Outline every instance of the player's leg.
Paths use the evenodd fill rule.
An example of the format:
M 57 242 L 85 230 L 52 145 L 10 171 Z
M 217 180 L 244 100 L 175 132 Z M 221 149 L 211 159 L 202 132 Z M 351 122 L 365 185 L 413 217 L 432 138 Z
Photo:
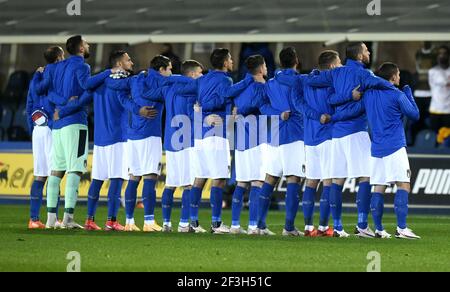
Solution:
M 93 178 L 88 191 L 88 199 L 87 218 L 85 224 L 85 230 L 101 230 L 101 229 L 95 222 L 95 216 L 99 198 L 100 196 L 100 191 L 104 181 Z
M 165 232 L 172 232 L 171 214 L 173 206 L 174 200 L 174 193 L 176 189 L 176 187 L 171 187 L 166 185 L 163 192 L 161 200 L 162 213 L 163 219 L 163 227 L 162 231 Z
M 276 235 L 270 231 L 267 227 L 266 220 L 270 206 L 271 198 L 275 186 L 278 182 L 280 178 L 266 173 L 266 178 L 264 183 L 261 188 L 259 193 L 258 208 L 258 221 L 257 226 L 261 235 Z
M 358 222 L 354 232 L 356 236 L 362 237 L 371 238 L 375 237 L 375 235 L 368 225 L 368 217 L 370 212 L 371 194 L 371 188 L 370 181 L 369 177 L 361 177 L 358 179 L 359 183 L 359 187 L 356 198 L 357 211 L 358 215 Z
M 51 155 L 51 165 L 52 169 L 51 174 L 48 178 L 47 183 L 47 219 L 46 228 L 55 228 L 57 223 L 57 218 L 56 211 L 57 213 L 58 200 L 60 189 L 60 184 L 65 172 L 67 166 L 66 161 L 64 155 L 64 147 L 61 140 L 61 129 L 57 129 L 52 131 L 52 137 L 53 143 Z
M 258 207 L 260 190 L 264 183 L 264 181 L 252 181 L 249 196 L 248 207 L 249 205 L 249 220 L 247 234 L 250 235 L 256 235 L 258 234 L 258 230 L 257 226 L 258 222 Z
M 412 230 L 407 227 L 408 203 L 408 196 L 410 192 L 410 180 L 411 172 L 406 148 L 402 148 L 392 154 L 383 158 L 386 166 L 387 180 L 391 182 L 395 182 L 397 186 L 397 191 L 394 198 L 394 208 L 397 219 L 397 229 L 395 234 L 396 238 L 419 239 L 420 237 L 415 234 Z
M 34 166 L 34 174 L 35 178 L 31 187 L 30 194 L 30 219 L 28 225 L 28 229 L 44 229 L 45 225 L 40 220 L 39 214 L 43 198 L 43 189 L 48 177 L 50 173 L 50 158 L 52 139 L 51 132 L 48 127 L 39 126 L 35 126 L 32 135 L 33 162 Z
M 107 169 L 106 164 L 106 157 L 104 157 L 104 152 L 102 152 L 101 147 L 94 145 L 92 167 L 92 180 L 88 192 L 88 200 L 87 205 L 88 205 L 86 222 L 84 226 L 86 230 L 102 230 L 95 222 L 95 216 L 99 198 L 100 196 L 100 191 L 104 181 L 107 177 L 106 173 Z
M 216 234 L 220 234 L 229 233 L 229 227 L 223 224 L 222 219 L 222 214 L 223 192 L 224 188 L 226 184 L 226 179 L 213 179 L 210 194 L 210 203 L 212 211 L 211 224 L 211 232 Z
M 251 160 L 252 154 L 252 149 L 242 150 L 244 151 L 235 150 L 235 158 L 234 156 L 235 164 L 236 178 L 237 184 L 234 191 L 232 198 L 232 220 L 231 224 L 230 233 L 236 234 L 247 233 L 240 227 L 240 218 L 243 206 L 244 196 L 246 192 L 249 185 L 250 177 L 252 176 L 251 169 L 252 164 L 257 162 Z
M 323 187 L 320 200 L 320 215 L 318 231 L 318 236 L 325 236 L 329 237 L 333 236 L 333 229 L 329 227 L 330 209 L 330 202 L 329 200 L 332 181 L 331 179 L 326 179 L 321 183 L 323 183 Z
M 125 231 L 140 231 L 140 229 L 136 226 L 134 217 L 134 213 L 136 205 L 137 197 L 137 189 L 139 185 L 140 181 L 142 177 L 140 176 L 134 176 L 130 174 L 130 175 L 125 192 L 125 204 L 126 220 Z
M 286 204 L 286 209 L 285 224 L 284 229 L 282 235 L 291 235 L 296 236 L 303 235 L 295 228 L 295 221 L 299 206 L 301 185 L 302 179 L 297 176 L 292 175 L 287 177 L 287 181 Z M 314 202 L 312 199 L 312 206 L 314 206 Z
M 123 182 L 123 178 L 110 178 L 110 185 L 108 191 L 108 210 L 107 221 L 105 225 L 105 231 L 124 231 L 125 227 L 120 224 L 117 218 L 121 203 L 121 193 Z
M 67 168 L 65 192 L 65 212 L 61 228 L 66 228 L 71 229 L 76 228 L 83 229 L 83 227 L 74 221 L 74 212 L 78 197 L 78 191 L 81 175 L 86 172 L 88 149 L 88 129 L 86 125 L 76 124 L 74 125 L 67 126 L 61 129 L 61 141 L 64 146 L 65 158 L 67 162 Z
M 40 221 L 39 216 L 40 208 L 42 203 L 43 195 L 43 190 L 47 177 L 36 176 L 31 187 L 30 194 L 30 219 L 28 225 L 28 229 L 44 229 L 45 225 Z
M 349 235 L 344 231 L 342 221 L 342 198 L 343 186 L 348 176 L 348 164 L 350 158 L 346 155 L 352 155 L 346 152 L 348 141 L 348 137 L 345 137 L 337 139 L 332 139 L 332 143 L 331 146 L 332 150 L 331 161 L 331 177 L 333 177 L 332 183 L 330 191 L 330 208 L 333 219 L 334 235 L 336 237 L 348 237 Z
M 178 227 L 178 232 L 185 233 L 192 231 L 194 231 L 190 228 L 189 224 L 190 214 L 190 199 L 191 185 L 189 185 L 183 187 L 183 191 L 181 201 L 181 212 L 180 219 Z
M 383 216 L 384 212 L 384 194 L 387 187 L 386 185 L 378 185 L 374 184 L 374 191 L 371 197 L 371 203 L 370 207 L 375 227 L 375 237 L 380 238 L 389 238 L 392 236 L 386 232 L 383 226 L 382 221 Z
M 232 222 L 230 230 L 230 233 L 235 234 L 240 234 L 247 233 L 241 227 L 240 222 L 240 218 L 243 206 L 243 202 L 245 193 L 246 192 L 249 185 L 249 183 L 247 182 L 241 182 L 239 180 L 234 191 L 232 199 Z
M 313 219 L 314 215 L 315 199 L 316 192 L 320 181 L 319 179 L 306 179 L 305 188 L 302 201 L 302 207 L 304 215 L 305 229 L 304 235 L 306 236 L 313 237 L 317 235 L 317 230 L 314 229 Z
M 151 174 L 147 175 L 144 175 L 143 178 L 144 181 L 142 193 L 142 198 L 144 206 L 144 229 L 143 227 L 144 232 L 162 231 L 162 227 L 156 223 L 154 214 L 156 203 L 156 186 L 158 175 L 156 174 Z
M 193 185 L 191 189 L 189 197 L 190 197 L 190 216 L 191 226 L 195 233 L 204 233 L 207 231 L 199 225 L 199 207 L 201 200 L 202 193 L 204 186 L 206 183 L 207 179 L 203 178 L 195 178 Z
M 394 202 L 394 208 L 397 219 L 397 228 L 395 234 L 396 238 L 415 239 L 420 239 L 420 236 L 416 235 L 411 229 L 407 227 L 408 204 L 408 197 L 410 190 L 410 182 L 397 182 L 397 191 L 395 195 Z

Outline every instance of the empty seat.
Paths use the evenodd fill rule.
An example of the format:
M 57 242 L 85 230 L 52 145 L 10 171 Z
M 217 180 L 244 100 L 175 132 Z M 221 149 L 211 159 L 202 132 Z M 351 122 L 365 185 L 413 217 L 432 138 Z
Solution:
M 428 148 L 426 149 L 435 148 L 436 146 L 436 140 L 437 136 L 435 132 L 427 129 L 428 130 L 423 130 L 418 133 L 416 139 L 414 146 L 414 147 L 423 148 Z

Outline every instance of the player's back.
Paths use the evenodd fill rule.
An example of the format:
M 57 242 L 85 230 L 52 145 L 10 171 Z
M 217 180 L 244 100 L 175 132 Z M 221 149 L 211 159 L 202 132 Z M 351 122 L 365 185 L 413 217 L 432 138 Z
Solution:
M 124 109 L 119 100 L 119 94 L 125 95 L 129 96 L 129 91 L 125 90 L 114 90 L 106 85 L 114 80 L 109 77 L 105 80 L 105 83 L 98 87 L 94 92 L 94 143 L 98 146 L 105 146 L 114 144 L 120 142 L 124 142 L 125 136 L 123 132 L 123 123 L 127 120 L 128 112 Z
M 90 66 L 84 63 L 84 58 L 79 56 L 71 56 L 71 57 L 63 61 L 57 63 L 53 76 L 52 90 L 63 99 L 63 104 L 56 104 L 56 108 L 66 104 L 69 99 L 74 96 L 81 97 L 85 89 L 87 80 L 90 76 Z M 54 127 L 58 129 L 71 124 L 82 124 L 87 125 L 87 113 L 85 108 L 81 108 L 80 110 L 59 120 L 54 122 Z
M 299 97 L 295 96 L 299 94 L 295 89 L 280 83 L 276 78 L 271 78 L 266 84 L 266 92 L 272 107 L 281 112 L 289 111 L 291 113 L 289 119 L 285 121 L 279 120 L 279 145 L 287 144 L 304 139 L 303 124 L 303 116 L 300 109 L 296 107 L 294 99 Z M 283 74 L 296 75 L 297 73 L 292 69 L 285 69 L 277 72 L 276 74 Z M 277 133 L 277 131 L 272 124 L 271 129 L 272 133 Z
M 223 96 L 223 92 L 227 87 L 232 86 L 233 82 L 230 76 L 226 73 L 222 71 L 214 70 L 198 79 L 198 91 L 197 98 L 199 102 L 203 109 L 205 115 L 215 113 L 219 115 L 224 119 L 226 114 L 231 109 L 226 106 L 229 104 L 227 97 Z
M 372 134 L 372 155 L 375 157 L 382 157 L 390 155 L 399 149 L 406 146 L 406 141 L 403 123 L 403 116 L 399 104 L 399 98 L 402 92 L 394 87 L 392 89 L 382 90 L 369 90 L 364 93 L 363 100 L 368 120 Z
M 310 86 L 305 83 L 303 89 L 304 96 L 304 100 L 305 104 L 315 111 L 320 114 L 324 114 L 325 113 L 331 115 L 334 113 L 334 109 L 328 102 L 328 97 L 335 91 L 331 88 L 318 88 Z M 308 118 L 307 114 L 303 116 L 304 122 L 304 137 L 305 145 L 314 146 L 321 144 L 323 142 L 332 138 L 333 123 L 321 124 L 320 121 Z
M 154 70 L 150 69 L 147 75 L 142 73 L 133 77 L 130 83 L 131 87 L 131 95 L 134 101 L 140 106 L 150 106 L 158 111 L 157 117 L 150 119 L 145 118 L 135 114 L 131 114 L 131 122 L 128 129 L 128 138 L 132 140 L 139 140 L 154 136 L 155 137 L 162 137 L 162 112 L 165 105 L 161 102 L 151 101 L 143 98 L 142 94 L 149 90 L 158 88 L 162 86 L 164 77 Z

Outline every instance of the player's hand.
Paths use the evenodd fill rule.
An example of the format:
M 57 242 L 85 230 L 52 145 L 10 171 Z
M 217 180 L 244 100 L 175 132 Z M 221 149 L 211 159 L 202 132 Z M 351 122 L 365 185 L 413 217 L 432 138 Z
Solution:
M 405 85 L 402 90 L 405 94 L 406 95 L 409 97 L 409 96 L 413 96 L 412 93 L 412 91 L 409 85 Z
M 53 115 L 53 119 L 54 121 L 58 121 L 60 119 L 59 114 L 59 109 L 55 109 L 55 111 Z
M 44 71 L 44 67 L 39 67 L 36 69 L 36 73 L 37 72 L 43 73 Z
M 282 113 L 281 114 L 280 116 L 283 121 L 285 121 L 289 119 L 290 117 L 290 112 L 288 111 L 286 111 Z
M 218 126 L 223 124 L 223 120 L 222 119 L 219 115 L 214 114 L 210 114 L 212 115 L 207 116 L 206 121 L 207 125 L 212 126 Z
M 193 108 L 195 112 L 199 113 L 201 110 L 200 104 L 198 102 L 194 104 Z
M 79 96 L 73 96 L 69 98 L 69 102 L 73 101 L 79 98 L 77 97 Z
M 158 115 L 158 111 L 152 107 L 148 106 L 144 106 L 140 108 L 139 113 L 140 116 L 151 119 L 156 118 Z
M 330 122 L 331 120 L 331 116 L 328 114 L 322 114 L 320 118 L 320 123 L 322 124 L 326 124 Z
M 359 91 L 359 89 L 361 86 L 362 85 L 358 85 L 357 87 L 352 90 L 352 97 L 354 101 L 358 101 L 360 100 L 362 96 L 362 92 Z

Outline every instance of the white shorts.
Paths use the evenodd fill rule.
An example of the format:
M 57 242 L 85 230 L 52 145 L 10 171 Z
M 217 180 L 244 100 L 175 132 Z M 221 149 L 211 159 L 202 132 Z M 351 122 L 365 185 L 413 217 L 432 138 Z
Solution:
M 92 178 L 98 180 L 102 180 L 102 181 L 113 178 L 121 178 L 128 181 L 128 165 L 127 161 L 126 148 L 127 147 L 125 142 L 121 142 L 112 145 L 104 146 L 98 146 L 94 145 L 93 153 L 92 172 Z
M 50 166 L 51 162 L 52 140 L 52 132 L 48 126 L 35 126 L 32 133 L 32 148 L 33 158 L 34 172 L 34 176 L 45 177 L 50 176 L 51 172 L 51 168 Z
M 370 185 L 389 185 L 396 182 L 410 182 L 411 172 L 407 153 L 406 148 L 402 148 L 390 155 L 382 158 L 371 157 L 371 162 Z
M 268 145 L 265 151 L 264 158 L 264 168 L 266 173 L 272 176 L 279 177 L 286 176 L 290 176 L 305 177 L 305 149 L 303 141 L 298 141 L 287 144 L 285 144 L 278 146 L 274 146 Z
M 194 171 L 195 178 L 200 178 L 221 179 L 230 178 L 231 170 L 230 172 L 231 165 L 229 141 L 221 137 L 213 136 L 199 140 L 195 140 L 195 145 L 192 151 L 192 168 Z
M 332 144 L 331 140 L 327 140 L 320 144 L 315 146 L 305 146 L 306 160 L 306 178 L 311 179 L 317 180 L 330 179 L 332 178 L 331 173 L 331 156 L 332 150 L 331 146 Z
M 263 150 L 268 144 L 261 144 L 256 147 L 241 151 L 235 150 L 235 163 L 236 177 L 236 181 L 240 182 L 263 181 L 265 180 L 265 172 L 262 166 L 263 162 Z
M 192 148 L 187 148 L 177 152 L 166 151 L 166 180 L 165 185 L 169 187 L 178 187 L 192 185 L 195 179 L 191 166 L 191 154 Z
M 331 161 L 331 174 L 332 178 L 349 178 L 370 177 L 370 164 L 371 152 L 370 154 L 371 143 L 370 138 L 367 132 L 364 131 L 356 133 L 340 138 L 333 138 L 331 146 L 332 150 Z
M 144 139 L 138 140 L 127 140 L 127 149 L 129 174 L 136 176 L 141 176 L 151 174 L 155 174 L 159 175 L 161 171 L 162 163 L 161 165 L 162 153 L 162 141 L 160 137 L 149 137 Z

